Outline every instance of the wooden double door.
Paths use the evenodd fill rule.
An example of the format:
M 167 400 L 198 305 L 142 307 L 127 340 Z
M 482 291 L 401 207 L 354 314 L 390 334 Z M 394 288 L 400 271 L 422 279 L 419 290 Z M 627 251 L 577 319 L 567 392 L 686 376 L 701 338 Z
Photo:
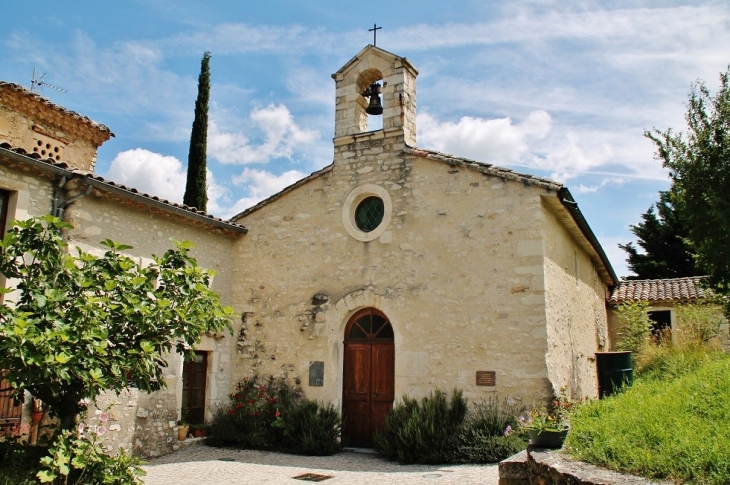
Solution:
M 386 414 L 392 409 L 394 400 L 394 373 L 395 353 L 392 326 L 384 314 L 370 307 L 355 314 L 346 327 L 344 349 L 343 394 L 343 416 L 344 420 L 343 433 L 344 443 L 349 446 L 372 447 L 374 432 L 383 426 Z

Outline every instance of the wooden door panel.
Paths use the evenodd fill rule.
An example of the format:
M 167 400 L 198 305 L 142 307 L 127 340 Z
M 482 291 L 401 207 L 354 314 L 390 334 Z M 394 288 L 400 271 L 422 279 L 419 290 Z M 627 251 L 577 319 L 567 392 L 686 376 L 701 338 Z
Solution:
M 344 403 L 343 409 L 344 423 L 343 427 L 345 442 L 350 445 L 361 446 L 365 446 L 370 445 L 372 433 L 369 412 L 369 403 L 365 402 L 350 401 Z
M 344 373 L 345 381 L 345 398 L 352 399 L 369 399 L 370 386 L 371 353 L 369 344 L 346 344 L 345 349 L 345 369 Z
M 394 396 L 394 363 L 395 361 L 394 348 L 393 342 L 385 344 L 372 344 L 372 351 L 371 384 L 371 392 L 373 400 L 393 402 Z

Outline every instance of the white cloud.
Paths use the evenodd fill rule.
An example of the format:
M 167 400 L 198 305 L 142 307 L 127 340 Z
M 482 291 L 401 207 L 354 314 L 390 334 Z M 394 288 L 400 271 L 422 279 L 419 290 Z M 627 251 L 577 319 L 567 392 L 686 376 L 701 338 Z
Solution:
M 614 185 L 612 186 L 625 184 L 625 180 L 620 178 L 606 178 L 597 185 L 589 185 L 579 184 L 574 190 L 575 192 L 584 194 L 587 193 L 596 193 L 600 189 L 607 186 Z
M 533 157 L 530 142 L 545 137 L 550 131 L 552 122 L 549 114 L 543 111 L 533 111 L 522 123 L 514 124 L 510 118 L 490 119 L 467 117 L 461 118 L 458 123 L 440 122 L 428 113 L 418 115 L 419 145 L 488 163 L 505 164 L 524 162 Z
M 111 181 L 135 188 L 141 192 L 157 196 L 172 202 L 182 203 L 187 179 L 187 172 L 181 161 L 175 157 L 163 155 L 140 148 L 117 153 L 104 177 Z M 208 201 L 207 212 L 215 215 L 230 212 L 225 203 L 228 198 L 228 190 L 216 181 L 211 171 L 207 169 L 207 189 Z
M 155 195 L 173 202 L 182 203 L 186 181 L 186 171 L 181 163 L 176 157 L 166 156 L 140 148 L 119 152 L 111 163 L 105 177 L 117 183 L 136 188 L 142 192 Z
M 293 153 L 302 151 L 306 146 L 319 138 L 319 132 L 298 126 L 286 106 L 271 104 L 264 108 L 257 108 L 252 111 L 249 117 L 249 123 L 253 131 L 261 135 L 262 141 L 257 144 L 242 132 L 231 132 L 223 130 L 215 119 L 210 121 L 208 133 L 208 154 L 222 163 L 231 164 L 265 163 L 272 159 L 281 158 L 292 159 Z

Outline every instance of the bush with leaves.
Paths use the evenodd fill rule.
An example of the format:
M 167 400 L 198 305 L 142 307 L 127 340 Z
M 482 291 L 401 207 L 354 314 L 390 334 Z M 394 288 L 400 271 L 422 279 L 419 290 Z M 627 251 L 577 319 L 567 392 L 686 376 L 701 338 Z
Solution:
M 209 287 L 214 272 L 199 267 L 189 252 L 193 243 L 178 242 L 161 257 L 153 256 L 153 263 L 143 267 L 134 259 L 121 252 L 132 248 L 106 239 L 101 243 L 109 249 L 99 257 L 77 250 L 69 254 L 61 232 L 73 227 L 51 216 L 11 222 L 11 228 L 0 243 L 0 272 L 16 286 L 0 289 L 6 296 L 0 307 L 0 369 L 6 369 L 5 379 L 10 383 L 16 399 L 22 400 L 26 390 L 49 406 L 50 414 L 59 418 L 62 430 L 73 429 L 77 415 L 104 390 L 122 391 L 128 386 L 127 375 L 134 375 L 139 389 L 149 392 L 165 388 L 166 382 L 163 371 L 167 364 L 164 355 L 174 348 L 180 353 L 193 349 L 204 333 L 230 329 L 231 308 L 221 306 L 218 297 Z M 8 294 L 17 289 L 17 300 L 11 302 Z
M 41 470 L 36 474 L 41 483 L 72 485 L 143 485 L 142 480 L 138 477 L 146 475 L 140 466 L 141 460 L 126 454 L 123 449 L 115 456 L 107 456 L 98 439 L 104 432 L 105 423 L 101 423 L 90 430 L 84 430 L 82 423 L 77 430 L 64 430 L 59 433 L 49 450 L 49 456 L 41 457 Z
M 616 312 L 620 325 L 616 347 L 620 351 L 629 351 L 636 352 L 640 350 L 642 346 L 646 344 L 652 332 L 652 322 L 648 315 L 648 303 L 641 301 L 635 302 L 628 302 L 618 305 Z
M 526 434 L 520 430 L 518 416 L 520 410 L 506 403 L 500 404 L 496 398 L 492 398 L 486 401 L 477 402 L 468 412 L 462 432 L 460 433 L 457 460 L 467 463 L 496 463 L 525 449 L 527 444 Z
M 306 455 L 331 455 L 341 451 L 340 439 L 341 435 L 342 419 L 338 410 L 331 404 L 322 405 L 316 401 L 304 399 L 285 409 L 283 430 L 284 436 L 282 443 L 283 450 L 294 453 Z
M 467 403 L 460 390 L 454 389 L 449 402 L 444 391 L 437 390 L 420 401 L 405 396 L 386 417 L 384 425 L 374 436 L 375 449 L 389 459 L 397 460 L 401 463 L 422 463 L 433 464 L 453 462 L 459 445 L 459 437 L 468 408 Z
M 229 396 L 229 404 L 217 412 L 211 424 L 211 445 L 232 445 L 245 448 L 274 450 L 309 455 L 331 455 L 341 450 L 340 439 L 342 420 L 339 411 L 331 404 L 323 405 L 315 401 L 302 398 L 302 391 L 298 388 L 289 386 L 285 380 L 256 376 L 245 378 L 238 384 L 234 393 Z

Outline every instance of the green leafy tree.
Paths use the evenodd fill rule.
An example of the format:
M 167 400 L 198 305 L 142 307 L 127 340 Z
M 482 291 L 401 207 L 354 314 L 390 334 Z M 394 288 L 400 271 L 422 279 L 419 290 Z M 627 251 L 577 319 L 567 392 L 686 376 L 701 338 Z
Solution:
M 698 266 L 709 276 L 708 282 L 719 294 L 727 295 L 730 291 L 730 187 L 730 66 L 727 71 L 720 74 L 721 85 L 714 97 L 702 81 L 696 81 L 690 93 L 686 116 L 687 134 L 677 133 L 668 128 L 665 132 L 656 131 L 645 133 L 657 145 L 657 157 L 670 172 L 672 199 L 680 217 L 685 221 L 688 231 L 687 239 L 697 259 Z
M 642 215 L 642 222 L 631 226 L 631 231 L 637 238 L 637 244 L 644 250 L 641 254 L 631 241 L 625 245 L 619 243 L 619 247 L 628 253 L 629 268 L 637 276 L 630 276 L 626 279 L 650 279 L 695 276 L 702 274 L 695 265 L 694 258 L 686 241 L 687 229 L 683 219 L 679 215 L 673 205 L 670 191 L 659 192 L 660 200 Z
M 186 188 L 183 201 L 184 204 L 205 212 L 207 208 L 206 172 L 207 168 L 207 143 L 208 109 L 210 93 L 210 77 L 209 64 L 211 56 L 209 52 L 205 52 L 202 59 L 198 83 L 198 94 L 195 105 L 195 114 L 192 127 L 189 151 Z
M 51 414 L 57 416 L 63 429 L 73 429 L 76 415 L 85 410 L 85 402 L 95 399 L 103 390 L 121 391 L 129 385 L 127 379 L 131 374 L 141 390 L 154 391 L 166 387 L 163 369 L 166 365 L 165 354 L 173 349 L 181 354 L 195 347 L 203 333 L 230 329 L 231 308 L 221 306 L 218 296 L 209 289 L 213 272 L 201 268 L 189 254 L 192 243 L 178 242 L 161 257 L 153 256 L 153 263 L 145 267 L 120 252 L 131 248 L 108 240 L 101 242 L 109 249 L 99 257 L 78 250 L 70 255 L 62 239 L 61 230 L 72 227 L 51 215 L 40 218 L 13 222 L 13 227 L 0 243 L 0 271 L 19 292 L 8 296 L 15 288 L 4 289 L 5 300 L 0 307 L 0 369 L 6 369 L 6 377 L 19 400 L 25 390 L 49 405 Z M 10 303 L 9 298 L 17 295 L 17 300 Z

